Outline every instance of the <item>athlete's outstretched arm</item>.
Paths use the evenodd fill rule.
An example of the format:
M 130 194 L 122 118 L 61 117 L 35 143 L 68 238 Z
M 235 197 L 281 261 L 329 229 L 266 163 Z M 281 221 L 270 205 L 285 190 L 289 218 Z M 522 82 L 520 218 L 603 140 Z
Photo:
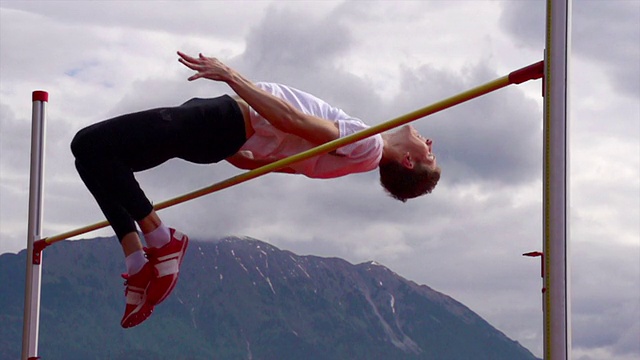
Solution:
M 191 81 L 201 78 L 225 82 L 243 99 L 274 126 L 282 131 L 302 137 L 315 144 L 321 144 L 339 138 L 339 131 L 335 123 L 331 121 L 303 113 L 287 102 L 261 89 L 240 74 L 217 59 L 200 54 L 197 58 L 178 52 L 180 62 L 197 73 L 187 79 Z

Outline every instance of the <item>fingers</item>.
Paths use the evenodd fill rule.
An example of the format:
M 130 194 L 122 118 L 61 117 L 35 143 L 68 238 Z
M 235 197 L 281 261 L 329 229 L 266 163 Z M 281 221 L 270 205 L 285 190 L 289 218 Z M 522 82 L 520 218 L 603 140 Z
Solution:
M 197 58 L 188 55 L 180 51 L 176 51 L 179 57 L 178 61 L 188 68 L 196 72 L 197 73 L 188 78 L 188 81 L 192 81 L 201 78 L 205 78 L 218 81 L 223 78 L 224 72 L 224 68 L 223 64 L 213 57 L 207 57 L 200 53 L 199 53 Z
M 203 60 L 205 60 L 205 58 L 194 58 L 179 51 L 177 52 L 180 57 L 178 60 L 183 64 L 193 70 L 198 70 L 198 68 L 201 68 L 203 64 Z
M 190 81 L 195 81 L 203 76 L 201 72 L 202 68 L 201 61 L 197 59 L 185 54 L 180 51 L 177 51 L 178 57 L 179 55 L 178 61 L 190 69 L 196 71 L 197 73 L 191 76 L 186 80 Z
M 190 69 L 196 71 L 201 71 L 201 66 L 199 65 L 193 64 L 186 61 L 182 59 L 179 59 L 180 64 L 181 63 Z
M 197 73 L 193 75 L 188 78 L 188 81 L 192 81 L 200 78 L 202 75 L 201 73 L 202 67 L 196 63 L 190 61 L 190 57 L 180 53 L 178 54 L 182 57 L 177 60 L 188 68 L 197 72 Z
M 211 59 L 205 56 L 201 53 L 199 53 L 198 58 L 193 57 L 181 52 L 182 51 L 177 51 L 177 53 L 180 57 L 188 62 L 193 63 L 199 63 L 206 60 L 210 60 Z
M 185 54 L 180 51 L 177 51 L 177 54 L 183 59 L 189 62 L 196 62 L 197 60 L 197 59 Z

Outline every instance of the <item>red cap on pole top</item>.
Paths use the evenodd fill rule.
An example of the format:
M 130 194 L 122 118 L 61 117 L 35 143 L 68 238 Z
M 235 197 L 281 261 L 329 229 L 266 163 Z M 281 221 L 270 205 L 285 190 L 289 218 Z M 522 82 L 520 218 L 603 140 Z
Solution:
M 32 101 L 39 101 L 48 102 L 48 92 L 39 90 L 35 91 L 33 91 L 32 96 Z

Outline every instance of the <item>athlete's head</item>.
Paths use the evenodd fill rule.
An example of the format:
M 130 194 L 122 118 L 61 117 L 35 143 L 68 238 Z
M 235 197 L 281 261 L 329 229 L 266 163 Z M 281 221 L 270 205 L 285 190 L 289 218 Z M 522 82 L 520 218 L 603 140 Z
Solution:
M 440 177 L 441 170 L 437 163 L 436 156 L 432 153 L 433 140 L 422 137 L 412 126 L 407 125 L 392 133 L 384 134 L 385 144 L 385 149 L 379 168 L 381 184 L 392 197 L 404 202 L 408 199 L 430 193 L 436 185 Z

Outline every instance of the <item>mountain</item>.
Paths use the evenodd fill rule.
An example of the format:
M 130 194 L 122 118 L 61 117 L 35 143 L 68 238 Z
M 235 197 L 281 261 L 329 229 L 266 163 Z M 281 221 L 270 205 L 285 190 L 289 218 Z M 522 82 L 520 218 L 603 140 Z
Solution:
M 354 265 L 342 259 L 297 255 L 254 239 L 231 237 L 215 241 L 191 241 L 181 272 L 180 281 L 171 296 L 156 308 L 153 315 L 141 325 L 125 330 L 118 326 L 124 306 L 122 279 L 117 275 L 124 269 L 120 247 L 113 238 L 62 242 L 49 247 L 44 252 L 39 354 L 44 360 L 65 359 L 320 359 L 324 360 L 355 359 L 460 359 L 523 360 L 536 359 L 529 351 L 497 330 L 469 309 L 453 299 L 428 287 L 407 280 L 380 264 L 370 262 Z M 19 359 L 21 346 L 26 251 L 0 255 L 0 282 L 2 289 L 0 300 L 0 359 Z

